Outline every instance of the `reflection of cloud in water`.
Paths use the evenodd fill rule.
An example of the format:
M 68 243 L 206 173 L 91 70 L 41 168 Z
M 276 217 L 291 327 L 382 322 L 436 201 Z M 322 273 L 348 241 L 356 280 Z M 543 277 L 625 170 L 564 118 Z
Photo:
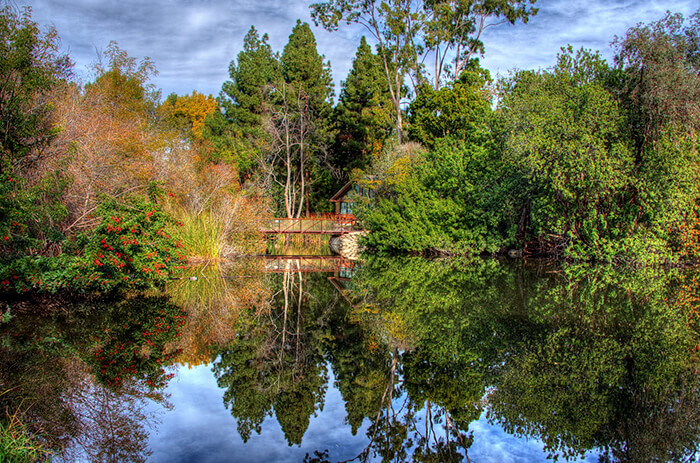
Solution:
M 150 436 L 149 444 L 153 454 L 149 461 L 156 463 L 205 462 L 301 462 L 306 453 L 313 454 L 314 450 L 329 450 L 331 459 L 340 461 L 354 457 L 364 449 L 367 439 L 365 435 L 366 426 L 359 430 L 356 436 L 352 436 L 349 425 L 345 424 L 345 405 L 338 390 L 330 386 L 326 394 L 323 411 L 318 412 L 316 417 L 312 417 L 301 446 L 288 446 L 279 424 L 271 416 L 263 422 L 261 435 L 253 433 L 245 445 L 237 432 L 235 420 L 224 406 L 222 398 L 223 392 L 216 384 L 216 380 L 209 367 L 199 366 L 191 369 L 181 368 L 178 374 L 170 383 L 167 389 L 175 408 L 164 416 L 158 429 Z M 329 372 L 329 386 L 334 382 L 333 374 Z
M 153 453 L 149 461 L 155 463 L 174 463 L 263 462 L 301 462 L 306 454 L 329 449 L 330 461 L 343 461 L 357 456 L 367 445 L 367 419 L 354 437 L 345 421 L 346 416 L 345 405 L 339 391 L 333 386 L 335 380 L 331 369 L 323 410 L 312 417 L 301 446 L 288 446 L 284 434 L 273 416 L 263 421 L 261 434 L 253 433 L 247 444 L 243 442 L 236 429 L 236 421 L 224 406 L 222 398 L 223 390 L 217 386 L 215 377 L 208 366 L 198 366 L 190 369 L 182 367 L 165 392 L 170 394 L 174 410 L 165 414 L 159 427 L 149 438 L 149 445 Z M 504 432 L 500 426 L 489 424 L 484 412 L 478 421 L 472 422 L 469 429 L 474 432 L 474 442 L 469 451 L 471 461 L 497 461 L 505 463 L 534 462 L 548 462 L 542 443 L 539 439 L 520 439 Z M 592 462 L 597 461 L 597 456 L 589 454 L 583 461 Z M 420 420 L 424 420 L 424 414 L 420 412 Z
M 551 462 L 543 451 L 544 444 L 538 439 L 531 438 L 527 439 L 521 439 L 505 433 L 499 425 L 489 423 L 486 417 L 486 413 L 482 413 L 481 417 L 476 421 L 471 423 L 469 428 L 474 434 L 474 442 L 469 451 L 469 456 L 472 461 L 479 462 L 520 463 L 539 462 Z M 584 460 L 576 459 L 576 461 L 597 462 L 599 456 L 588 454 Z

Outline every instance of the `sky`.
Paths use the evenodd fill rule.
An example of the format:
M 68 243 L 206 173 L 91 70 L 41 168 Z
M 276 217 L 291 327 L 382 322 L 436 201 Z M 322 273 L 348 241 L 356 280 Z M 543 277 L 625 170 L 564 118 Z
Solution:
M 150 56 L 160 73 L 151 81 L 166 97 L 169 93 L 190 94 L 193 90 L 216 96 L 228 77 L 228 66 L 241 50 L 244 36 L 253 24 L 262 33 L 269 34 L 271 46 L 278 51 L 282 50 L 297 19 L 309 22 L 317 40 L 319 53 L 330 61 L 337 94 L 352 64 L 352 60 L 364 30 L 359 26 L 341 26 L 337 32 L 328 32 L 312 24 L 309 5 L 317 0 L 1 0 L 0 4 L 16 7 L 31 6 L 33 19 L 44 30 L 49 26 L 56 27 L 65 51 L 69 52 L 78 75 L 85 81 L 90 81 L 90 70 L 111 40 L 115 42 L 131 56 L 140 59 Z M 503 25 L 488 29 L 484 37 L 486 51 L 481 63 L 495 75 L 506 75 L 514 69 L 538 69 L 552 66 L 561 47 L 571 44 L 575 49 L 582 47 L 599 51 L 608 61 L 612 61 L 613 52 L 610 45 L 615 36 L 623 36 L 627 30 L 641 22 L 648 23 L 662 18 L 666 11 L 679 12 L 688 17 L 699 9 L 697 0 L 537 0 L 538 13 L 527 24 Z
M 211 366 L 201 365 L 190 368 L 180 367 L 174 379 L 168 383 L 166 391 L 173 409 L 165 412 L 161 405 L 152 403 L 149 411 L 159 417 L 158 423 L 149 430 L 149 447 L 153 454 L 148 461 L 152 463 L 211 463 L 235 461 L 239 463 L 256 462 L 301 462 L 307 453 L 327 449 L 331 461 L 349 460 L 359 454 L 367 445 L 367 430 L 370 421 L 366 419 L 356 434 L 352 434 L 350 425 L 345 422 L 347 414 L 346 405 L 335 383 L 335 377 L 329 364 L 327 384 L 322 406 L 311 418 L 300 445 L 289 446 L 280 425 L 272 415 L 265 418 L 258 433 L 251 433 L 250 440 L 245 444 L 238 433 L 236 421 L 224 404 L 223 398 L 224 390 L 219 387 Z M 469 457 L 474 461 L 511 463 L 532 462 L 543 463 L 552 461 L 540 440 L 507 434 L 499 424 L 490 424 L 484 412 L 479 419 L 472 422 L 469 428 L 475 440 L 469 449 Z M 589 452 L 577 461 L 591 463 L 600 460 L 595 452 Z M 425 419 L 424 411 L 419 411 L 415 417 L 419 422 Z M 404 397 L 396 398 L 396 409 L 400 410 Z M 379 461 L 378 457 L 369 461 Z

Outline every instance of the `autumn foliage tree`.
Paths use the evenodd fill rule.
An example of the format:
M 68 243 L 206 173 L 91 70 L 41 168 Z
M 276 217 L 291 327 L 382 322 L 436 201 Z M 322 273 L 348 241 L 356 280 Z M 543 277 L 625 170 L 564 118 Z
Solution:
M 144 59 L 140 64 L 112 42 L 105 53 L 106 66 L 97 66 L 97 78 L 83 90 L 74 84 L 55 90 L 55 110 L 53 115 L 56 126 L 61 129 L 50 149 L 51 153 L 40 168 L 44 173 L 61 172 L 70 179 L 70 184 L 64 194 L 64 200 L 70 215 L 64 231 L 90 228 L 99 222 L 99 218 L 92 215 L 104 196 L 119 197 L 135 192 L 145 192 L 150 181 L 154 179 L 153 164 L 154 154 L 160 143 L 158 132 L 151 115 L 154 108 L 155 97 L 148 92 L 147 81 L 155 70 L 152 62 Z
M 175 94 L 170 94 L 159 108 L 167 122 L 180 129 L 187 136 L 197 140 L 202 140 L 206 119 L 214 114 L 218 107 L 216 100 L 210 95 L 206 96 L 194 90 L 191 95 L 179 96 Z

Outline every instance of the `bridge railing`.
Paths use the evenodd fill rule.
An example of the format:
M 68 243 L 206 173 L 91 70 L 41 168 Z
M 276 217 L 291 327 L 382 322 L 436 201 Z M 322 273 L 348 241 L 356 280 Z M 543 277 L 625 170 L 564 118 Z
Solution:
M 307 273 L 312 273 L 325 272 L 347 274 L 355 269 L 355 263 L 349 259 L 339 256 L 266 256 L 265 272 L 270 273 L 283 273 L 289 271 Z
M 275 218 L 268 223 L 267 228 L 262 232 L 266 233 L 287 234 L 344 234 L 355 230 L 356 219 L 354 216 L 342 215 L 337 215 L 331 216 L 325 216 L 294 218 Z

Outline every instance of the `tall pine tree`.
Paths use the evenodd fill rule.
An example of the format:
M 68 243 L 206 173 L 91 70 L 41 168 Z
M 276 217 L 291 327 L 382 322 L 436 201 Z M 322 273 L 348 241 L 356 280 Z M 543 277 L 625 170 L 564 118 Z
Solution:
M 217 112 L 208 120 L 205 136 L 213 142 L 221 159 L 233 162 L 243 171 L 252 168 L 259 159 L 263 157 L 268 148 L 270 140 L 264 126 L 263 116 L 265 112 L 265 106 L 272 83 L 278 81 L 281 75 L 278 58 L 269 45 L 267 33 L 261 38 L 254 25 L 245 36 L 243 49 L 238 55 L 236 60 L 231 62 L 229 68 L 230 80 L 224 83 L 218 101 L 224 113 Z
M 330 63 L 324 63 L 324 57 L 318 54 L 315 38 L 308 24 L 298 21 L 281 56 L 281 78 L 273 84 L 274 90 L 270 94 L 270 104 L 268 108 L 268 130 L 272 138 L 271 155 L 265 166 L 270 188 L 276 185 L 281 189 L 279 208 L 289 217 L 329 208 L 328 198 L 331 194 L 331 178 L 325 157 L 329 136 L 329 121 L 333 93 Z
M 391 97 L 380 57 L 373 52 L 363 35 L 356 53 L 352 68 L 343 84 L 339 102 L 334 111 L 334 123 L 336 130 L 332 160 L 333 166 L 341 171 L 340 181 L 346 181 L 351 170 L 355 168 L 364 169 L 371 160 L 371 156 L 380 153 L 392 130 L 392 113 L 393 109 Z
M 308 24 L 297 20 L 296 26 L 294 27 L 281 57 L 281 64 L 282 74 L 286 83 L 302 90 L 307 96 L 310 109 L 314 117 L 319 122 L 325 122 L 331 112 L 333 93 L 333 85 L 329 62 L 324 62 L 324 57 L 318 54 L 315 37 Z

